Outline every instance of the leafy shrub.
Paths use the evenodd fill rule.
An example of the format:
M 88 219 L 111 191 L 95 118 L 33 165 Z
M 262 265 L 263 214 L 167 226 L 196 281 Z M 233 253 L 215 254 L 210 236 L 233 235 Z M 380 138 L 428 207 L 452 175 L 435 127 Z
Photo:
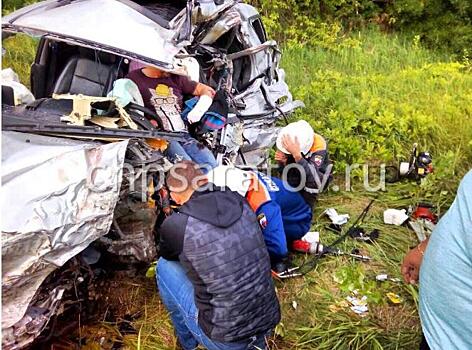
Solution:
M 294 97 L 304 101 L 307 107 L 298 112 L 297 118 L 307 119 L 313 127 L 330 140 L 330 152 L 336 163 L 336 167 L 340 172 L 347 164 L 371 162 L 395 163 L 400 159 L 407 159 L 413 142 L 417 142 L 421 149 L 431 151 L 436 162 L 451 152 L 456 156 L 451 173 L 463 172 L 472 166 L 472 123 L 471 118 L 472 82 L 471 67 L 462 63 L 452 62 L 412 43 L 371 31 L 358 36 L 361 44 L 357 47 L 344 48 L 336 52 L 325 50 L 289 48 L 284 51 L 283 62 Z
M 420 36 L 423 41 L 431 47 L 447 48 L 457 53 L 468 56 L 471 53 L 463 51 L 472 47 L 472 4 L 470 1 L 456 0 L 431 0 L 427 1 L 419 0 L 395 0 L 391 5 L 388 10 L 392 17 L 391 20 L 395 28 L 408 31 Z
M 8 38 L 3 41 L 3 47 L 5 51 L 2 62 L 4 68 L 12 68 L 19 76 L 21 83 L 29 87 L 30 85 L 30 67 L 34 60 L 38 40 L 23 34 L 18 34 Z
M 461 55 L 469 57 L 470 53 L 463 51 L 472 47 L 472 5 L 471 1 L 455 0 L 406 0 L 384 1 L 356 0 L 253 0 L 249 1 L 258 8 L 262 14 L 269 33 L 278 40 L 285 43 L 335 49 L 342 45 L 350 44 L 342 40 L 349 31 L 362 28 L 371 23 L 377 23 L 385 30 L 395 29 L 417 35 L 425 43 L 434 48 L 445 48 Z

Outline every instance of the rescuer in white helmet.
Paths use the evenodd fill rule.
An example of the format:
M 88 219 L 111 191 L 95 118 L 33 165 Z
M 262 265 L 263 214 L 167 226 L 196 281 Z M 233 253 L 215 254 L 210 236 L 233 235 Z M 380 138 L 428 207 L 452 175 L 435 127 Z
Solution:
M 275 159 L 279 165 L 283 180 L 288 182 L 290 186 L 299 189 L 300 193 L 311 208 L 314 204 L 318 193 L 322 192 L 331 179 L 331 173 L 332 165 L 329 160 L 327 148 L 327 143 L 323 137 L 315 132 L 309 123 L 303 120 L 289 124 L 281 129 L 278 135 L 276 142 L 277 150 L 275 155 Z

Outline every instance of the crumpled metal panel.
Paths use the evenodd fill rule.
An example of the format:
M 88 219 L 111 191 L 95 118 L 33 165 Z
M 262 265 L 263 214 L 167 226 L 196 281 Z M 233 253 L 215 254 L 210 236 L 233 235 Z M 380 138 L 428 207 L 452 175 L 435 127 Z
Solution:
M 220 38 L 223 34 L 227 32 L 232 28 L 240 24 L 241 22 L 241 18 L 239 12 L 234 9 L 230 9 L 225 13 L 222 16 L 215 24 L 204 38 L 202 39 L 201 44 L 205 44 L 208 45 L 213 43 Z
M 105 144 L 88 141 L 79 141 L 31 134 L 11 132 L 2 132 L 2 186 L 1 190 L 2 216 L 2 328 L 10 327 L 21 320 L 30 302 L 43 281 L 53 271 L 83 250 L 91 243 L 108 232 L 113 218 L 113 212 L 117 202 L 122 179 L 122 170 L 128 141 Z
M 244 162 L 240 155 L 237 160 L 236 164 L 241 165 L 246 165 L 266 167 L 269 155 L 269 151 L 275 143 L 278 132 L 280 128 L 275 126 L 275 120 L 259 118 L 261 119 L 257 119 L 248 121 L 244 121 L 244 129 L 243 133 L 244 137 L 249 143 L 245 143 L 241 148 L 241 151 L 244 155 Z
M 26 313 L 14 326 L 2 329 L 2 349 L 7 350 L 17 350 L 22 349 L 31 344 L 35 338 L 39 336 L 48 323 L 52 315 L 56 313 L 58 309 L 64 293 L 64 289 L 60 287 L 57 287 L 49 292 L 49 297 L 37 305 L 29 307 Z
M 14 31 L 22 30 L 33 35 L 44 35 L 48 37 L 53 37 L 66 42 L 77 43 L 82 46 L 92 47 L 98 44 L 106 47 L 108 52 L 120 52 L 132 59 L 137 54 L 139 59 L 154 63 L 164 69 L 173 69 L 173 59 L 180 47 L 171 42 L 175 31 L 164 28 L 138 11 L 123 3 L 112 0 L 101 0 L 63 1 L 59 6 L 57 0 L 46 2 L 41 1 L 16 11 L 2 18 L 2 28 L 9 28 Z

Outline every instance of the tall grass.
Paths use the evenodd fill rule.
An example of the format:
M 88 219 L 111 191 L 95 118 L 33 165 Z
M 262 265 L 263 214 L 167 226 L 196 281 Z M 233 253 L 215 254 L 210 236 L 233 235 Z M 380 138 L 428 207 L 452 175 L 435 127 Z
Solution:
M 439 212 L 443 212 L 452 199 L 461 176 L 472 167 L 472 84 L 471 67 L 465 62 L 455 62 L 443 53 L 426 50 L 415 41 L 411 42 L 401 37 L 368 30 L 349 38 L 350 43 L 333 50 L 285 46 L 282 65 L 286 70 L 288 83 L 295 98 L 303 100 L 307 107 L 296 117 L 306 119 L 321 133 L 329 139 L 330 152 L 341 177 L 343 166 L 355 162 L 362 163 L 395 162 L 400 158 L 407 158 L 412 142 L 418 142 L 421 148 L 431 150 L 437 172 L 420 186 L 412 184 L 399 184 L 387 187 L 387 192 L 380 195 L 364 226 L 367 231 L 377 228 L 381 233 L 379 240 L 373 245 L 360 245 L 348 240 L 342 246 L 345 251 L 357 246 L 374 260 L 368 264 L 351 261 L 345 258 L 328 258 L 320 263 L 316 270 L 301 281 L 292 281 L 277 286 L 283 310 L 283 345 L 276 348 L 308 349 L 416 349 L 421 331 L 417 311 L 417 288 L 399 283 L 378 283 L 373 281 L 375 274 L 384 273 L 399 277 L 399 267 L 404 254 L 417 242 L 411 231 L 402 227 L 393 227 L 382 224 L 382 211 L 388 208 L 409 206 L 420 200 L 431 200 Z M 345 193 L 333 193 L 321 196 L 315 211 L 315 226 L 311 229 L 320 231 L 324 243 L 336 239 L 325 227 L 322 211 L 331 206 L 355 216 L 361 211 L 369 196 L 361 191 Z M 369 315 L 362 318 L 341 307 L 332 307 L 342 303 L 352 285 L 371 298 Z M 402 305 L 391 305 L 385 296 L 387 292 L 393 292 L 404 298 Z M 341 273 L 345 277 L 341 284 L 336 276 Z M 300 306 L 295 310 L 292 305 L 294 299 Z
M 445 54 L 424 49 L 418 43 L 396 35 L 387 35 L 374 30 L 367 30 L 349 37 L 350 45 L 343 45 L 334 50 L 307 48 L 293 46 L 284 48 L 282 66 L 286 69 L 288 82 L 295 97 L 304 101 L 307 106 L 298 116 L 309 120 L 313 126 L 331 140 L 331 153 L 342 169 L 347 164 L 372 160 L 391 162 L 406 157 L 412 143 L 417 141 L 422 149 L 430 149 L 436 161 L 444 164 L 449 176 L 462 175 L 472 165 L 472 67 L 468 61 L 461 62 L 453 61 Z
M 4 40 L 2 45 L 5 52 L 2 58 L 2 69 L 7 68 L 11 68 L 18 74 L 21 83 L 29 87 L 30 87 L 30 69 L 35 57 L 38 40 L 23 34 L 18 34 Z

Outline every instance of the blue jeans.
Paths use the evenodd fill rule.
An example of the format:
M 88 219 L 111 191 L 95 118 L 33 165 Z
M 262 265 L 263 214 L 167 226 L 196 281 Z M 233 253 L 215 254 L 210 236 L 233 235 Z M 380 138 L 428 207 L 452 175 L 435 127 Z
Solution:
M 234 343 L 225 343 L 212 340 L 208 338 L 198 324 L 198 310 L 195 304 L 194 297 L 194 289 L 192 284 L 186 275 L 184 270 L 179 262 L 169 261 L 160 257 L 156 269 L 156 275 L 157 283 L 161 299 L 169 313 L 181 345 L 184 350 L 193 350 L 200 344 L 209 350 L 253 350 L 266 349 L 265 344 L 265 335 L 251 337 L 247 342 Z
M 215 158 L 211 151 L 206 147 L 202 146 L 198 141 L 193 138 L 189 138 L 185 141 L 181 142 L 175 141 L 170 141 L 166 153 L 172 162 L 176 162 L 180 160 L 189 160 L 193 161 L 198 164 L 202 166 L 202 171 L 206 174 L 210 170 L 216 167 L 217 163 Z

